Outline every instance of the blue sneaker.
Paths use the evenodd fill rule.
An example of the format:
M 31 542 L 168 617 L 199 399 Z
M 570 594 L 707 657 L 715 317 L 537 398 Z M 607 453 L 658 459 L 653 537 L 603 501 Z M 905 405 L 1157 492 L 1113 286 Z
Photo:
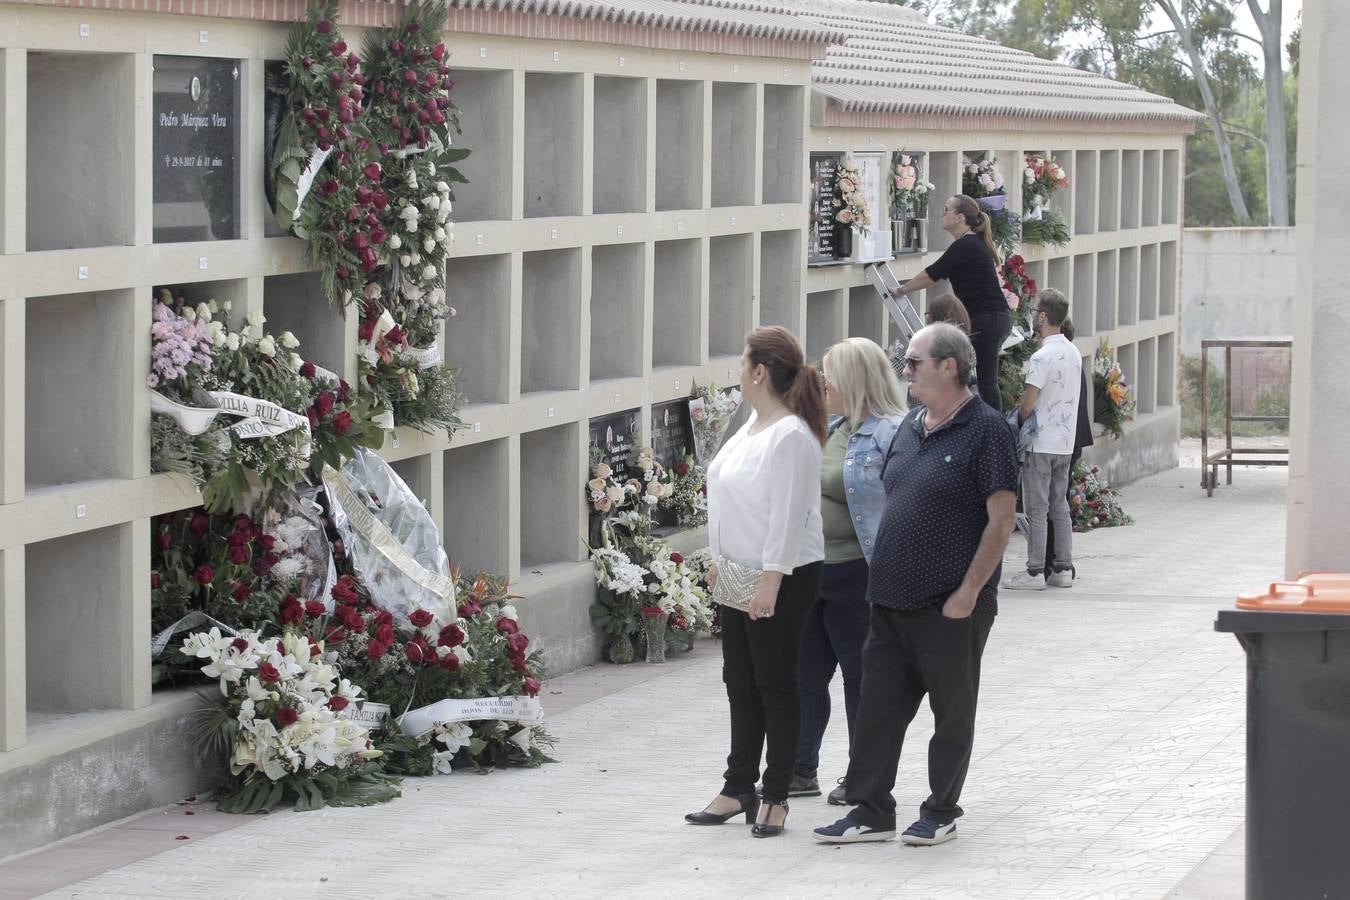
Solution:
M 816 840 L 827 843 L 879 842 L 895 839 L 895 830 L 876 829 L 865 826 L 845 816 L 833 824 L 814 829 L 813 834 Z
M 942 843 L 957 837 L 955 822 L 943 824 L 927 818 L 921 818 L 904 831 L 901 837 L 903 843 L 910 845 L 928 846 Z

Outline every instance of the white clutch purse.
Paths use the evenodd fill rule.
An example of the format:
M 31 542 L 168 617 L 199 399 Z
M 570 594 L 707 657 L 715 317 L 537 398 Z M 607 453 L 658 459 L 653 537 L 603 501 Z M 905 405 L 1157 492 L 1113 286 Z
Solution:
M 713 590 L 712 599 L 714 603 L 748 612 L 750 601 L 758 590 L 764 571 L 739 564 L 724 557 L 718 557 L 717 562 L 718 577 Z

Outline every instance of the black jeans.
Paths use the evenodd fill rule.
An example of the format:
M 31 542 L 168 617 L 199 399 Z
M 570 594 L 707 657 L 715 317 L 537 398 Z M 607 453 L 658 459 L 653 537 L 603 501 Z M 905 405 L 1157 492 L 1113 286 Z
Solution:
M 808 613 L 802 635 L 798 682 L 801 699 L 801 726 L 795 764 L 796 774 L 815 778 L 819 764 L 819 751 L 831 714 L 830 683 L 837 668 L 842 669 L 847 726 L 851 748 L 862 680 L 862 649 L 868 633 L 869 605 L 866 600 L 868 565 L 864 558 L 823 566 L 819 597 Z
M 783 802 L 787 797 L 800 725 L 800 705 L 797 686 L 797 668 L 803 622 L 819 590 L 822 562 L 800 566 L 782 579 L 773 616 L 751 621 L 746 613 L 724 605 L 721 610 L 723 671 L 730 707 L 731 745 L 722 793 L 731 796 L 753 793 L 759 774 L 761 754 L 764 758 L 763 799 Z
M 935 732 L 929 743 L 928 768 L 931 794 L 921 807 L 921 815 L 946 825 L 964 813 L 958 804 L 971 757 L 981 658 L 995 616 L 978 611 L 964 619 L 946 619 L 939 606 L 917 611 L 902 611 L 874 605 L 865 649 L 862 697 L 847 777 L 847 802 L 856 807 L 848 817 L 868 827 L 889 830 L 896 828 L 896 802 L 892 796 L 905 732 L 927 693 L 935 717 Z
M 995 312 L 970 313 L 971 333 L 970 338 L 976 354 L 976 367 L 978 379 L 978 391 L 982 399 L 995 410 L 1002 412 L 1000 391 L 998 381 L 1000 348 L 1012 329 L 1011 312 L 1003 310 Z

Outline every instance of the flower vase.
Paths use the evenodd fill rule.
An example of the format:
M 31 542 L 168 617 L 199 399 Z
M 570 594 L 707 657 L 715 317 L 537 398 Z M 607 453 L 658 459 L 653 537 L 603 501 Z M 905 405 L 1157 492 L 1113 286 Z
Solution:
M 612 636 L 607 649 L 607 657 L 612 664 L 625 664 L 633 662 L 635 657 L 633 643 L 630 637 L 625 634 Z
M 892 241 L 891 243 L 893 255 L 903 252 L 906 248 L 905 236 L 906 228 L 906 223 L 902 221 L 891 221 Z
M 1007 197 L 1006 194 L 998 194 L 977 198 L 977 203 L 988 211 L 996 211 L 1004 209 Z
M 912 218 L 906 222 L 905 229 L 905 233 L 903 245 L 906 250 L 915 251 L 922 251 L 924 242 L 923 231 L 924 220 Z
M 664 663 L 666 659 L 666 632 L 668 616 L 664 615 L 643 616 L 644 629 L 646 640 L 646 663 Z
M 850 259 L 853 255 L 853 226 L 837 222 L 834 227 L 834 258 L 839 259 Z

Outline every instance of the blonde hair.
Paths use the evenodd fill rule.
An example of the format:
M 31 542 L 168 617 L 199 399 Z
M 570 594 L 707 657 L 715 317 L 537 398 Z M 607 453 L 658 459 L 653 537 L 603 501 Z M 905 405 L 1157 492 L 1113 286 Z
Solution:
M 905 414 L 906 410 L 905 394 L 885 353 L 876 343 L 866 338 L 853 337 L 835 344 L 825 354 L 822 360 L 826 381 L 844 397 L 847 419 L 855 426 L 871 415 L 879 417 Z

